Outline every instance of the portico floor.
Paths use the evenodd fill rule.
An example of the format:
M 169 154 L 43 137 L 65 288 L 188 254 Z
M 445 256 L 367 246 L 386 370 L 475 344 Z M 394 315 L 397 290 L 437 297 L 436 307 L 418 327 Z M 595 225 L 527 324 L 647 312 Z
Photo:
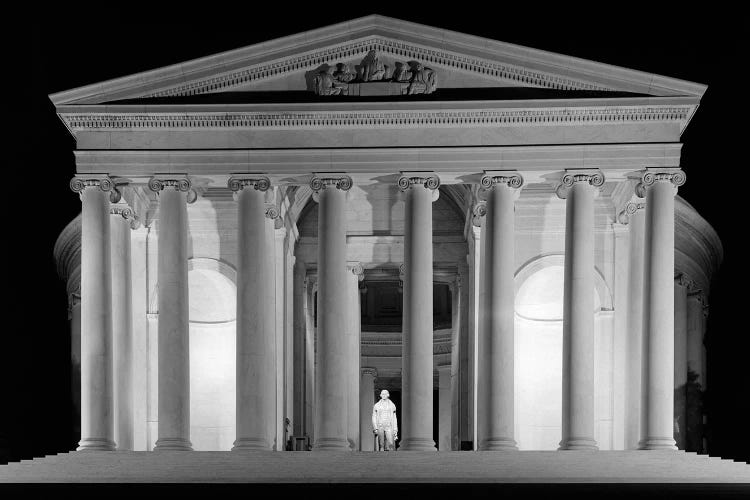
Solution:
M 352 453 L 288 452 L 102 452 L 88 451 L 64 453 L 0 466 L 0 483 L 318 483 L 322 484 L 393 483 L 741 483 L 750 483 L 750 464 L 679 451 L 529 451 L 507 452 L 391 452 L 387 453 L 361 452 Z

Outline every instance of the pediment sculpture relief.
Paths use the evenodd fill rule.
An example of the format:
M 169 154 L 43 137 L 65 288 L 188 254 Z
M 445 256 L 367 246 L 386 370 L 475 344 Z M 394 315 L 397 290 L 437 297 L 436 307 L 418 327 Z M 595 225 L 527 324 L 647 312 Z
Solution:
M 370 50 L 360 63 L 351 67 L 345 63 L 326 65 L 316 71 L 312 83 L 312 90 L 317 95 L 359 95 L 364 96 L 429 94 L 435 91 L 437 87 L 437 77 L 434 70 L 417 61 L 395 62 L 393 66 L 383 63 L 375 50 Z

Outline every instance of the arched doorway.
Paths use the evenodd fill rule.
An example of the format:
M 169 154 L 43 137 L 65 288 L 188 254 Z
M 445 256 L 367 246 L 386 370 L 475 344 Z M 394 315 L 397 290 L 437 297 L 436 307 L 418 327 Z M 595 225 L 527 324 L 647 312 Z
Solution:
M 564 254 L 555 254 L 540 257 L 526 264 L 516 275 L 515 326 L 515 404 L 516 439 L 520 450 L 556 450 L 561 439 L 562 399 L 563 299 L 564 283 Z M 612 435 L 612 335 L 609 292 L 601 275 L 597 272 L 595 276 L 594 298 L 595 358 L 595 402 L 596 438 L 601 449 L 611 449 Z

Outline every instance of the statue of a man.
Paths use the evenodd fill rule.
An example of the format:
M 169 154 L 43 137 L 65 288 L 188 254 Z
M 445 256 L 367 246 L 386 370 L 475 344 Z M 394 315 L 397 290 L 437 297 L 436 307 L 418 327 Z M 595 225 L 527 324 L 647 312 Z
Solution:
M 378 436 L 378 451 L 395 451 L 395 442 L 398 438 L 398 428 L 395 404 L 389 400 L 389 392 L 385 389 L 380 392 L 380 400 L 373 407 L 372 419 L 373 431 Z

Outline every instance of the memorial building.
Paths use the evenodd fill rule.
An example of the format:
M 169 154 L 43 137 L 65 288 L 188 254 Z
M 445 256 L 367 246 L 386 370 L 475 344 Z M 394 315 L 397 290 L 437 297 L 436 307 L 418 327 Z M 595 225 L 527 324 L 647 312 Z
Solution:
M 692 172 L 680 169 L 681 137 L 701 101 L 704 85 L 379 16 L 367 17 L 49 96 L 76 143 L 71 189 L 81 198 L 82 213 L 62 232 L 54 252 L 68 288 L 74 371 L 79 374 L 80 450 L 158 451 L 373 451 L 372 409 L 382 389 L 388 390 L 398 414 L 398 452 L 409 451 L 638 450 L 681 450 L 706 453 L 701 396 L 706 377 L 703 342 L 712 278 L 722 259 L 722 245 L 713 229 L 678 193 Z

